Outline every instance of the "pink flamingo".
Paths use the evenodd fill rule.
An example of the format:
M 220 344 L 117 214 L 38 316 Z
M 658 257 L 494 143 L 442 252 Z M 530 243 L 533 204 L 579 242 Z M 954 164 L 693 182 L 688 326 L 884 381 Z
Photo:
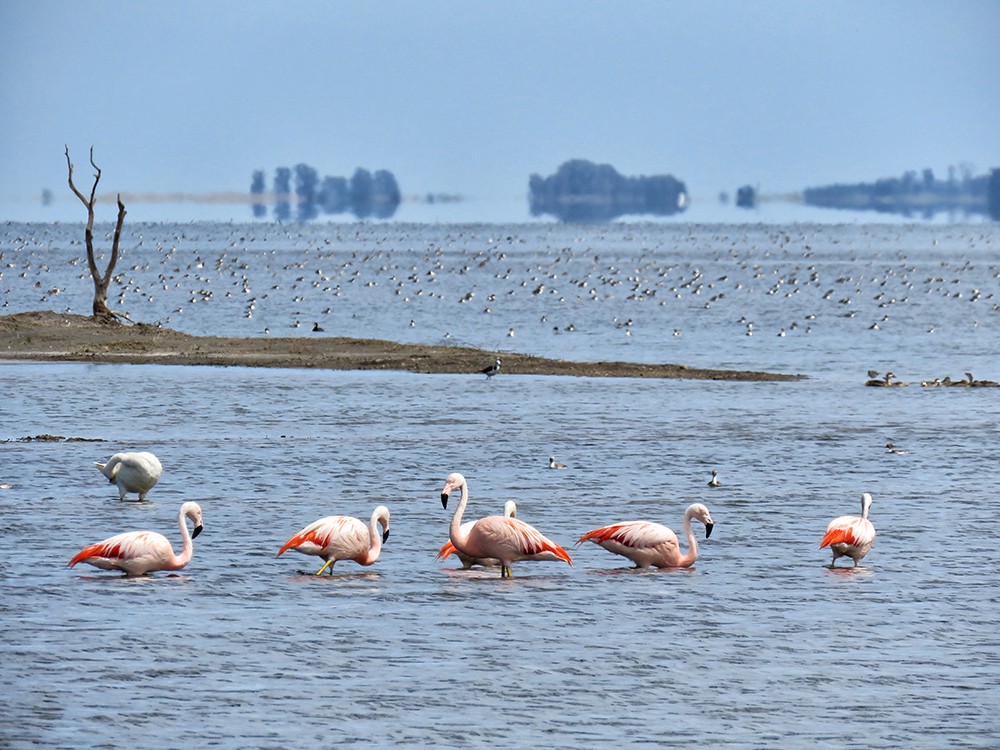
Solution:
M 689 567 L 698 559 L 698 545 L 691 528 L 691 518 L 697 519 L 705 525 L 707 539 L 711 534 L 714 524 L 707 507 L 699 503 L 688 506 L 684 516 L 683 525 L 689 548 L 686 554 L 681 553 L 677 536 L 669 527 L 646 521 L 623 522 L 592 530 L 580 537 L 576 544 L 591 541 L 616 554 L 626 557 L 634 562 L 637 568 L 653 566 L 660 568 Z
M 457 489 L 461 489 L 461 499 L 450 524 L 450 541 L 457 551 L 476 559 L 494 558 L 499 562 L 502 578 L 512 577 L 511 565 L 513 561 L 528 560 L 561 560 L 572 565 L 572 559 L 564 549 L 547 538 L 533 527 L 513 517 L 489 516 L 475 521 L 466 532 L 462 526 L 461 519 L 468 501 L 468 488 L 464 475 L 452 472 L 447 478 L 441 493 L 442 506 L 446 509 L 450 494 Z
M 450 540 L 440 548 L 437 558 L 443 560 L 447 558 L 450 554 L 455 553 L 461 561 L 464 569 L 470 569 L 473 565 L 492 566 L 496 566 L 501 563 L 495 558 L 475 558 L 457 550 Z M 512 500 L 507 500 L 504 505 L 504 517 L 511 518 L 516 517 L 516 503 Z M 476 521 L 469 521 L 461 525 L 461 530 L 462 534 L 468 535 Z
M 862 494 L 862 513 L 861 517 L 853 516 L 841 516 L 834 519 L 828 524 L 827 531 L 820 544 L 820 549 L 827 546 L 831 548 L 833 555 L 830 567 L 834 568 L 838 557 L 845 556 L 853 558 L 855 568 L 858 563 L 868 552 L 872 546 L 876 535 L 875 527 L 868 519 L 869 511 L 872 504 L 872 496 L 866 492 Z
M 175 555 L 169 541 L 159 533 L 148 531 L 136 531 L 123 533 L 83 548 L 66 566 L 71 568 L 81 561 L 105 570 L 123 570 L 127 576 L 136 576 L 159 570 L 180 570 L 189 563 L 193 555 L 193 538 L 198 536 L 203 529 L 202 510 L 196 502 L 186 502 L 179 508 L 178 521 L 183 543 L 181 554 Z M 185 519 L 190 519 L 194 525 L 193 532 L 189 534 Z
M 320 557 L 326 562 L 315 574 L 320 576 L 329 566 L 331 576 L 336 560 L 352 560 L 363 566 L 369 566 L 378 560 L 383 544 L 389 536 L 390 512 L 384 505 L 374 508 L 368 527 L 363 521 L 349 516 L 331 516 L 320 519 L 308 525 L 288 540 L 275 556 L 280 556 L 290 548 L 301 553 Z M 381 525 L 382 533 L 377 530 Z

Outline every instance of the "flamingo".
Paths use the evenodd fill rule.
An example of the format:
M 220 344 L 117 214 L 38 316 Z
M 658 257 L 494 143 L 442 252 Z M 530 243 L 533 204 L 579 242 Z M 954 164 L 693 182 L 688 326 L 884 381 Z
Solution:
M 469 569 L 473 565 L 491 566 L 496 566 L 501 563 L 495 558 L 475 558 L 457 550 L 453 543 L 449 540 L 440 548 L 437 558 L 443 560 L 454 552 L 462 562 L 464 569 Z M 512 500 L 507 500 L 504 505 L 504 517 L 511 518 L 516 517 L 516 503 Z M 470 521 L 461 525 L 461 530 L 463 534 L 467 535 L 476 522 Z
M 668 527 L 648 521 L 635 521 L 623 522 L 592 530 L 580 537 L 576 544 L 591 541 L 616 554 L 626 557 L 634 562 L 637 568 L 653 566 L 660 568 L 689 567 L 698 559 L 698 545 L 691 528 L 691 518 L 697 519 L 705 525 L 706 538 L 710 537 L 714 524 L 708 509 L 704 504 L 696 503 L 689 506 L 684 515 L 683 526 L 689 547 L 687 554 L 681 554 L 677 535 Z
M 853 558 L 855 568 L 859 562 L 869 551 L 874 541 L 876 534 L 873 524 L 867 519 L 872 502 L 872 496 L 866 492 L 862 494 L 862 516 L 841 516 L 834 519 L 828 524 L 827 531 L 820 544 L 820 549 L 830 545 L 833 555 L 830 567 L 834 569 L 837 557 L 845 556 Z
M 389 537 L 390 513 L 386 506 L 379 506 L 374 509 L 368 527 L 361 520 L 348 516 L 329 516 L 311 523 L 289 539 L 275 556 L 280 556 L 290 548 L 304 554 L 320 556 L 325 562 L 315 575 L 321 575 L 329 566 L 331 576 L 334 564 L 339 560 L 353 560 L 363 566 L 370 566 L 379 559 L 383 544 Z M 377 530 L 381 525 L 382 533 Z
M 178 521 L 183 543 L 181 554 L 175 555 L 169 541 L 159 533 L 148 531 L 137 531 L 122 533 L 86 547 L 70 560 L 67 567 L 72 567 L 81 561 L 105 570 L 122 570 L 128 576 L 136 576 L 159 570 L 181 570 L 191 561 L 193 554 L 193 539 L 203 531 L 202 510 L 196 502 L 186 502 L 179 508 Z M 189 533 L 185 520 L 190 518 L 194 526 L 193 532 Z
M 147 493 L 159 480 L 162 474 L 162 465 L 155 455 L 149 452 L 132 452 L 130 453 L 116 453 L 104 464 L 95 462 L 95 466 L 102 472 L 109 482 L 118 486 L 120 499 L 124 499 L 127 493 L 138 493 L 138 500 L 144 501 Z
M 460 522 L 468 501 L 468 488 L 466 480 L 462 474 L 456 472 L 449 475 L 441 494 L 442 506 L 446 509 L 450 494 L 457 489 L 461 489 L 461 499 L 450 523 L 450 541 L 458 551 L 475 558 L 494 558 L 499 561 L 502 578 L 512 577 L 511 565 L 513 561 L 528 560 L 561 560 L 572 565 L 572 559 L 562 547 L 548 539 L 533 527 L 513 517 L 489 516 L 478 520 L 466 531 Z

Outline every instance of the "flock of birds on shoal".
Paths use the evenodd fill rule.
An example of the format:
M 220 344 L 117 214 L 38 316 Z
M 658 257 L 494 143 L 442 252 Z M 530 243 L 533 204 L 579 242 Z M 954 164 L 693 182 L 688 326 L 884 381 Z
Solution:
M 953 380 L 950 376 L 920 381 L 920 387 L 1000 387 L 1000 382 L 990 380 L 976 379 L 971 372 L 966 372 L 964 379 Z M 903 387 L 908 386 L 912 383 L 895 380 L 896 375 L 890 371 L 881 376 L 875 369 L 867 372 L 868 379 L 865 383 L 866 386 L 875 387 Z
M 613 251 L 602 252 L 599 238 L 588 238 L 593 246 L 539 231 L 539 250 L 530 252 L 525 237 L 448 232 L 437 242 L 422 243 L 405 234 L 379 236 L 380 228 L 331 236 L 298 234 L 286 228 L 243 227 L 207 239 L 182 232 L 157 232 L 147 239 L 142 236 L 122 256 L 109 302 L 113 308 L 145 320 L 155 315 L 161 325 L 189 330 L 201 324 L 206 303 L 217 302 L 248 319 L 264 318 L 268 324 L 251 330 L 255 334 L 276 334 L 280 328 L 323 333 L 322 316 L 338 312 L 337 300 L 457 303 L 494 314 L 495 335 L 513 337 L 516 325 L 527 325 L 528 313 L 517 307 L 517 299 L 545 301 L 545 311 L 535 317 L 554 333 L 570 333 L 612 324 L 615 335 L 631 336 L 654 329 L 680 337 L 682 328 L 664 321 L 652 310 L 682 299 L 700 309 L 747 310 L 737 299 L 753 295 L 758 323 L 745 313 L 716 319 L 751 336 L 760 332 L 781 337 L 809 332 L 824 318 L 860 316 L 870 331 L 888 327 L 893 311 L 910 308 L 905 325 L 922 325 L 929 334 L 944 324 L 937 312 L 925 318 L 921 299 L 931 296 L 968 303 L 959 325 L 978 327 L 983 317 L 1000 310 L 995 286 L 1000 267 L 978 268 L 966 258 L 913 262 L 900 250 L 896 260 L 843 258 L 833 262 L 815 257 L 844 244 L 818 230 L 793 237 L 779 230 L 688 237 L 687 232 L 616 237 Z M 17 276 L 6 284 L 29 302 L 53 303 L 70 282 L 48 250 L 54 240 L 17 235 L 0 238 L 0 282 L 4 270 Z M 448 340 L 455 332 L 442 329 L 452 317 L 429 316 L 426 306 L 409 307 L 398 325 L 424 329 L 441 326 L 431 335 Z M 559 307 L 564 302 L 607 302 L 629 306 L 592 318 L 577 306 Z M 84 258 L 70 257 L 68 266 L 82 266 L 72 289 L 89 290 Z M 693 241 L 714 243 L 715 249 L 690 260 Z M 773 306 L 766 300 L 799 298 L 797 306 Z M 357 296 L 362 287 L 379 296 Z M 622 250 L 624 241 L 635 242 L 634 249 Z M 300 251 L 287 248 L 297 242 L 305 243 Z
M 462 523 L 470 493 L 465 477 L 458 472 L 447 475 L 440 497 L 444 509 L 455 491 L 461 494 L 449 526 L 449 540 L 440 548 L 437 557 L 442 560 L 454 553 L 467 569 L 474 565 L 499 567 L 502 579 L 512 576 L 511 563 L 523 561 L 560 561 L 573 565 L 571 557 L 564 548 L 518 517 L 515 502 L 507 501 L 502 514 Z M 148 531 L 125 532 L 83 548 L 67 564 L 87 563 L 102 569 L 123 571 L 126 576 L 137 576 L 160 570 L 180 570 L 189 564 L 194 554 L 193 541 L 203 530 L 203 511 L 196 502 L 183 502 L 177 515 L 183 549 L 176 555 L 169 541 L 159 533 Z M 681 568 L 691 567 L 698 558 L 698 544 L 692 529 L 692 519 L 704 525 L 706 539 L 710 536 L 714 524 L 709 510 L 703 503 L 690 504 L 683 517 L 683 530 L 689 548 L 683 553 L 676 534 L 668 527 L 646 520 L 618 522 L 585 532 L 576 542 L 577 546 L 588 540 L 633 562 L 636 567 Z M 390 511 L 382 504 L 374 510 L 368 523 L 354 517 L 337 515 L 318 519 L 290 537 L 277 552 L 278 557 L 290 549 L 325 561 L 315 575 L 333 571 L 336 561 L 351 560 L 365 567 L 376 562 L 389 535 Z M 832 549 L 831 569 L 839 557 L 850 557 L 856 565 L 867 554 L 875 538 L 875 529 L 868 517 L 873 498 L 867 492 L 862 495 L 861 516 L 839 516 L 830 522 L 819 546 Z M 135 492 L 142 501 L 162 476 L 162 463 L 150 452 L 115 453 L 107 462 L 94 464 L 110 482 L 117 485 L 120 499 Z M 551 455 L 548 464 L 550 469 L 567 469 Z M 720 487 L 717 470 L 713 470 L 708 486 Z M 187 520 L 193 524 L 193 531 L 188 531 Z

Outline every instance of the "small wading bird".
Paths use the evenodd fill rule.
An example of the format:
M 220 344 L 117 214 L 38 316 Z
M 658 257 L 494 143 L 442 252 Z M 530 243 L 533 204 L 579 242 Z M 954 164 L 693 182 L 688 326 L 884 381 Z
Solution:
M 677 536 L 671 529 L 660 524 L 647 521 L 635 521 L 623 522 L 592 530 L 580 537 L 576 544 L 591 541 L 611 552 L 632 560 L 637 568 L 653 566 L 660 568 L 673 568 L 690 567 L 698 559 L 698 545 L 691 527 L 692 517 L 705 525 L 706 538 L 710 537 L 714 524 L 708 509 L 704 504 L 696 503 L 689 506 L 684 514 L 683 527 L 689 547 L 687 554 L 681 553 Z
M 711 470 L 711 478 L 707 484 L 712 487 L 717 487 L 722 486 L 718 478 L 718 474 L 717 470 Z
M 491 378 L 499 373 L 501 368 L 501 360 L 498 356 L 494 363 L 480 371 L 485 374 L 487 379 Z
M 550 456 L 548 466 L 549 469 L 568 469 L 567 465 L 556 461 L 554 456 Z
M 334 564 L 339 560 L 352 560 L 363 566 L 371 565 L 378 560 L 383 544 L 389 536 L 390 512 L 384 505 L 374 508 L 368 527 L 361 520 L 347 516 L 331 516 L 320 519 L 307 526 L 288 540 L 277 553 L 277 558 L 290 548 L 303 554 L 320 556 L 325 562 L 315 575 L 321 575 L 329 566 L 331 576 Z
M 201 507 L 195 502 L 186 502 L 181 506 L 178 516 L 178 524 L 181 533 L 183 546 L 180 555 L 175 555 L 169 541 L 159 533 L 148 531 L 136 531 L 123 533 L 83 548 L 67 565 L 71 568 L 78 563 L 83 562 L 105 570 L 121 570 L 128 576 L 136 576 L 159 570 L 180 570 L 189 563 L 193 555 L 193 538 L 198 536 L 203 528 Z M 185 519 L 191 519 L 194 526 L 193 532 L 189 534 Z
M 512 577 L 511 564 L 516 561 L 527 560 L 564 561 L 572 566 L 572 559 L 562 547 L 548 539 L 533 527 L 515 518 L 500 516 L 488 516 L 475 521 L 467 532 L 460 521 L 468 501 L 468 485 L 461 473 L 452 473 L 447 478 L 441 493 L 442 506 L 446 509 L 449 497 L 456 489 L 461 489 L 461 499 L 450 524 L 450 541 L 457 551 L 476 559 L 494 558 L 499 561 L 502 578 Z
M 907 455 L 908 451 L 901 449 L 896 448 L 892 442 L 887 442 L 886 445 L 887 453 L 901 455 Z
M 468 569 L 475 565 L 494 567 L 501 563 L 495 558 L 474 558 L 457 550 L 452 542 L 448 541 L 440 548 L 437 558 L 443 560 L 447 558 L 450 554 L 455 553 L 462 563 L 464 569 Z M 516 518 L 516 502 L 509 500 L 505 502 L 503 516 L 509 518 Z M 462 524 L 461 528 L 462 532 L 467 535 L 476 521 L 470 521 Z
M 104 464 L 95 462 L 95 466 L 102 472 L 109 482 L 118 486 L 120 500 L 125 498 L 126 493 L 138 493 L 138 500 L 143 501 L 149 491 L 159 480 L 162 474 L 162 465 L 155 455 L 149 452 L 131 452 L 129 453 L 116 453 Z
M 841 516 L 834 519 L 828 524 L 827 531 L 820 544 L 820 549 L 829 546 L 834 554 L 829 568 L 834 568 L 838 558 L 844 556 L 853 558 L 855 568 L 859 561 L 865 556 L 872 546 L 876 533 L 874 526 L 868 519 L 869 510 L 872 504 L 872 496 L 866 492 L 862 494 L 862 516 Z

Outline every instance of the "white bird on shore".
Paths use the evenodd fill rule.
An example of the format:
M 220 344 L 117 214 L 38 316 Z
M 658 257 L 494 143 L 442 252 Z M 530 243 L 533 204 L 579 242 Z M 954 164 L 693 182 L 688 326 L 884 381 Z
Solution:
M 120 499 L 124 499 L 127 493 L 138 493 L 138 500 L 143 501 L 149 491 L 159 480 L 162 474 L 162 465 L 155 455 L 149 452 L 114 453 L 105 464 L 95 462 L 95 466 L 102 472 L 109 482 L 118 486 Z

